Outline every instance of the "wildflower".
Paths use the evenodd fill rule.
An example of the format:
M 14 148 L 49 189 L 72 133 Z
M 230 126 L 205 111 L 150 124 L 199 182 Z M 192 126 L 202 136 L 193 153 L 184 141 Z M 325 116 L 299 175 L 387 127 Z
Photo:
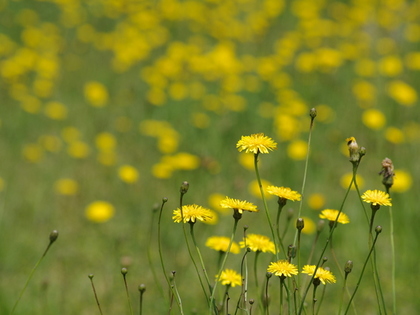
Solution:
M 118 174 L 120 179 L 125 182 L 131 184 L 135 183 L 138 181 L 139 175 L 138 170 L 132 166 L 130 165 L 122 165 L 118 170 Z
M 91 203 L 86 207 L 86 211 L 85 214 L 88 220 L 89 220 L 96 223 L 102 223 L 107 221 L 112 218 L 115 212 L 114 206 L 108 202 L 104 201 L 96 201 Z
M 285 202 L 287 200 L 296 201 L 300 201 L 301 199 L 301 195 L 296 191 L 292 191 L 290 188 L 286 187 L 268 186 L 266 190 L 269 194 L 274 195 L 279 197 L 279 201 L 282 200 Z
M 226 269 L 221 272 L 220 276 L 216 275 L 216 279 L 222 283 L 222 285 L 225 285 L 233 287 L 242 285 L 242 279 L 241 275 L 234 270 L 230 269 Z
M 379 190 L 367 190 L 362 196 L 363 201 L 364 201 L 373 205 L 374 206 L 392 206 L 391 199 L 389 195 L 389 194 Z
M 247 153 L 252 153 L 256 154 L 261 153 L 269 153 L 269 150 L 273 150 L 277 148 L 277 145 L 274 140 L 266 136 L 262 133 L 257 134 L 253 134 L 249 136 L 242 136 L 238 142 L 236 146 L 239 152 L 245 151 Z
M 220 236 L 213 236 L 208 238 L 205 244 L 205 246 L 206 246 L 217 251 L 223 252 L 227 252 L 230 241 L 230 237 Z M 230 250 L 231 253 L 237 254 L 240 252 L 240 248 L 238 244 L 236 242 L 232 242 Z
M 195 204 L 192 205 L 184 205 L 182 208 L 182 213 L 181 215 L 181 210 L 179 208 L 173 211 L 173 215 L 172 220 L 173 218 L 174 222 L 178 223 L 182 221 L 185 223 L 189 222 L 195 224 L 196 220 L 203 221 L 207 221 L 212 219 L 213 217 L 211 210 L 207 209 Z
M 93 106 L 96 107 L 101 107 L 105 106 L 108 100 L 108 92 L 105 86 L 102 84 L 98 82 L 94 81 L 90 81 L 85 84 L 84 88 L 84 92 L 86 100 Z
M 362 115 L 362 120 L 364 124 L 365 125 L 369 128 L 371 129 L 378 130 L 382 128 L 386 123 L 386 118 L 382 111 L 375 109 L 369 109 L 365 111 L 364 111 Z
M 248 248 L 255 252 L 270 252 L 274 254 L 276 253 L 275 246 L 275 245 L 267 236 L 256 234 L 248 234 L 244 239 L 244 240 L 239 243 L 240 247 L 243 248 L 247 247 Z
M 310 195 L 308 199 L 308 205 L 313 209 L 317 210 L 323 207 L 325 203 L 325 196 L 319 193 L 314 193 Z
M 324 209 L 319 216 L 320 218 L 335 222 L 337 218 L 337 223 L 346 224 L 350 222 L 348 216 L 342 212 L 341 211 L 340 215 L 338 210 L 328 209 Z M 337 215 L 338 216 L 338 220 L 337 217 Z
M 350 158 L 350 160 L 353 164 L 353 162 L 358 162 L 360 158 L 359 149 L 358 145 L 355 138 L 354 137 L 350 137 L 346 139 L 346 141 L 348 146 Z
M 290 263 L 286 260 L 280 260 L 276 262 L 271 262 L 268 268 L 267 267 L 267 271 L 277 276 L 282 277 L 291 277 L 292 275 L 296 275 L 298 274 L 298 270 L 296 266 Z
M 394 171 L 394 167 L 391 159 L 387 158 L 385 158 L 382 162 L 382 169 L 379 175 L 383 175 L 383 179 L 382 182 L 385 186 L 388 189 L 392 187 L 394 180 L 394 175 L 395 177 Z
M 408 172 L 404 170 L 397 170 L 399 169 L 395 170 L 395 179 L 394 184 L 392 187 L 394 192 L 398 192 L 401 193 L 406 191 L 411 188 L 413 180 L 411 174 Z
M 308 143 L 302 140 L 294 140 L 288 145 L 287 150 L 288 155 L 291 159 L 296 160 L 304 160 L 306 157 L 308 150 Z
M 334 275 L 328 270 L 321 267 L 318 267 L 314 278 L 320 280 L 324 285 L 328 283 L 335 283 L 336 279 Z M 315 271 L 316 267 L 315 265 L 305 265 L 303 268 L 302 273 L 308 274 L 309 276 L 313 276 Z
M 227 197 L 220 202 L 220 206 L 223 208 L 230 208 L 236 210 L 240 213 L 244 211 L 257 212 L 259 211 L 255 205 L 249 202 L 236 199 L 232 199 L 232 198 Z
M 78 188 L 79 188 L 78 184 L 75 180 L 68 178 L 61 178 L 55 182 L 54 187 L 56 192 L 61 195 L 66 195 L 71 196 L 69 195 L 74 195 L 78 192 Z

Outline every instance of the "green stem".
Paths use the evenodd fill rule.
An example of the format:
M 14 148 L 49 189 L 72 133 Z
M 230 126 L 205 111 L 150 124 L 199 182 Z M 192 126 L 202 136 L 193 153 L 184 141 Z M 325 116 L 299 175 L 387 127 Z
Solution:
M 394 233 L 394 226 L 393 213 L 392 206 L 389 206 L 390 227 L 390 231 L 391 253 L 391 271 L 392 291 L 393 311 L 393 315 L 397 315 L 396 290 L 395 275 L 396 269 L 395 258 L 395 254 Z M 386 191 L 389 195 L 389 189 L 390 188 L 386 187 Z
M 263 202 L 265 212 L 271 232 L 272 236 L 275 246 L 276 254 L 276 258 L 279 259 L 278 254 L 279 250 L 278 246 L 277 241 L 273 227 L 272 221 L 269 213 L 267 204 L 260 176 L 258 166 L 258 153 L 254 155 L 254 166 L 258 183 L 261 195 Z
M 288 253 L 286 252 L 284 247 L 282 235 L 281 237 L 280 232 L 280 216 L 282 212 L 282 210 L 284 206 L 283 204 L 279 202 L 278 210 L 276 220 L 276 230 L 278 239 L 282 250 L 284 254 Z
M 225 253 L 221 266 L 217 275 L 219 278 L 221 274 L 223 270 L 226 262 L 230 252 L 234 237 L 236 233 L 237 226 L 240 218 L 236 218 L 234 213 L 234 224 L 232 233 L 228 247 L 226 252 Z M 215 302 L 215 298 L 214 298 L 217 287 L 217 285 L 219 281 L 219 279 L 217 278 L 213 287 L 212 292 L 210 297 L 209 314 L 211 315 L 214 311 L 216 315 L 217 313 L 217 308 L 214 307 Z
M 149 264 L 153 277 L 154 283 L 156 284 L 161 295 L 164 297 L 164 294 L 162 286 L 160 281 L 158 281 L 157 273 L 156 272 L 155 265 L 152 260 L 151 248 L 152 238 L 154 228 L 154 224 L 153 224 L 155 216 L 156 210 L 157 209 L 153 209 L 153 210 L 151 218 L 149 234 L 149 238 L 147 250 L 147 256 Z
M 197 253 L 197 254 L 199 258 L 203 273 L 204 273 L 207 284 L 209 288 L 209 292 L 211 292 L 211 287 L 209 279 L 205 265 L 199 248 L 196 241 L 194 233 L 194 229 L 193 229 L 195 224 L 191 224 L 190 222 L 190 231 L 191 237 L 195 246 Z M 208 297 L 206 293 L 205 292 L 207 301 L 208 299 Z
M 320 255 L 310 282 L 304 292 L 301 303 L 299 311 L 299 315 L 302 313 L 304 307 L 304 303 L 311 284 L 312 284 L 314 278 L 322 260 L 329 243 L 331 242 L 333 234 L 337 225 L 337 222 L 340 215 L 343 209 L 346 200 L 348 196 L 357 173 L 357 170 L 359 163 L 353 163 L 353 177 L 347 189 L 346 193 L 342 202 L 340 206 L 339 211 L 335 220 L 334 223 L 330 229 L 329 237 L 328 238 Z
M 373 251 L 380 232 L 377 232 L 371 248 L 365 261 L 355 289 L 352 295 L 345 311 L 344 315 L 348 313 L 350 306 L 359 287 L 365 270 L 368 262 Z

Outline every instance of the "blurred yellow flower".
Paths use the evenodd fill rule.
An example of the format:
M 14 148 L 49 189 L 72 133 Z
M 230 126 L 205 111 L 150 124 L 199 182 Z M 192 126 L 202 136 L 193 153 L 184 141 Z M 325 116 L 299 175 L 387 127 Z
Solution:
M 216 275 L 216 279 L 221 282 L 222 285 L 230 286 L 233 287 L 242 285 L 242 279 L 241 275 L 234 270 L 230 269 L 226 269 L 221 272 L 220 276 Z
M 172 129 L 167 128 L 164 132 L 162 132 L 158 139 L 158 149 L 159 149 L 161 153 L 168 154 L 175 152 L 177 150 L 179 142 L 179 136 L 178 132 L 173 129 Z
M 416 90 L 411 86 L 404 82 L 399 80 L 395 80 L 395 81 L 390 82 L 388 86 L 388 93 L 390 97 L 400 104 L 406 106 L 410 106 L 414 105 L 415 101 L 416 103 L 418 98 Z
M 304 228 L 302 229 L 302 233 L 309 235 L 315 233 L 317 227 L 314 221 L 308 217 L 302 217 L 302 218 L 304 221 Z
M 52 119 L 57 120 L 64 120 L 67 116 L 68 112 L 67 107 L 63 104 L 59 102 L 50 102 L 45 105 L 44 111 L 46 116 Z
M 26 112 L 34 114 L 34 113 L 38 113 L 41 108 L 41 101 L 36 97 L 28 95 L 26 95 L 22 97 L 21 102 L 21 106 Z
M 246 169 L 250 170 L 254 170 L 254 156 L 252 155 L 246 154 L 245 152 L 241 152 L 238 156 L 239 163 Z M 261 163 L 260 161 L 259 163 Z
M 85 158 L 90 154 L 90 147 L 85 142 L 77 140 L 78 141 L 71 142 L 68 147 L 67 150 L 68 153 L 71 157 L 80 159 Z
M 376 99 L 376 89 L 374 85 L 367 81 L 357 81 L 353 86 L 353 93 L 356 97 L 357 99 L 361 101 L 372 102 Z
M 66 127 L 62 129 L 61 134 L 63 140 L 69 143 L 80 139 L 81 134 L 79 130 L 75 127 Z
M 402 143 L 405 141 L 405 137 L 404 133 L 401 129 L 394 127 L 390 126 L 392 127 L 388 127 L 385 131 L 385 138 L 390 142 L 396 144 Z
M 69 178 L 62 178 L 58 180 L 57 180 L 54 185 L 55 192 L 61 195 L 67 195 L 69 196 L 74 195 L 78 192 L 79 188 L 79 187 L 78 183 L 74 180 Z
M 38 162 L 43 158 L 44 154 L 44 152 L 41 146 L 42 145 L 40 145 L 36 143 L 32 143 L 32 144 L 25 144 L 22 150 L 23 157 L 28 161 L 34 163 Z
M 209 127 L 211 123 L 211 119 L 210 118 L 207 114 L 200 112 L 195 112 L 197 113 L 192 113 L 191 118 L 192 123 L 195 127 L 200 129 L 204 129 Z
M 375 75 L 376 71 L 376 62 L 370 59 L 360 59 L 355 62 L 355 71 L 359 76 L 368 77 L 372 77 Z
M 405 63 L 408 69 L 415 70 L 420 70 L 420 52 L 409 52 L 405 57 Z
M 172 166 L 166 163 L 165 163 L 159 162 L 161 163 L 157 163 L 152 166 L 152 173 L 154 177 L 162 179 L 169 178 L 171 177 L 174 170 Z
M 411 174 L 408 171 L 400 169 L 396 169 L 394 172 L 395 174 L 393 187 L 392 185 L 391 189 L 391 193 L 392 191 L 396 192 L 401 193 L 405 192 L 411 188 L 413 181 Z
M 229 249 L 228 248 L 230 242 L 230 238 L 229 237 L 221 236 L 212 236 L 207 239 L 205 245 L 206 246 L 217 251 L 225 252 Z M 240 248 L 238 244 L 236 242 L 232 242 L 230 250 L 231 253 L 237 254 L 240 252 Z
M 4 180 L 0 177 L 0 192 L 4 190 L 5 184 Z
M 287 149 L 287 153 L 290 158 L 294 160 L 303 160 L 306 158 L 308 146 L 307 142 L 302 140 L 294 140 L 288 145 Z
M 269 151 L 277 148 L 277 145 L 274 140 L 266 136 L 262 133 L 257 134 L 253 134 L 249 136 L 242 136 L 238 142 L 236 146 L 239 152 L 245 151 L 247 153 L 251 153 L 255 154 L 262 153 L 269 153 Z
M 347 189 L 348 188 L 353 177 L 353 174 L 350 172 L 343 175 L 340 180 L 340 185 L 345 189 Z M 357 174 L 356 177 L 356 181 L 358 185 L 359 189 L 363 187 L 365 182 L 363 177 L 361 175 Z M 355 187 L 353 182 L 351 189 L 355 191 Z
M 52 135 L 44 135 L 39 137 L 39 142 L 46 151 L 53 152 L 57 152 L 61 149 L 62 145 L 60 138 L 56 136 Z
M 401 60 L 398 56 L 394 55 L 390 55 L 392 56 L 387 56 L 380 59 L 378 67 L 380 73 L 386 76 L 393 77 L 399 75 L 403 70 L 403 65 Z
M 319 193 L 314 193 L 310 195 L 309 196 L 307 201 L 309 206 L 309 207 L 315 210 L 319 210 L 321 208 L 325 205 L 325 197 L 323 194 Z
M 384 126 L 386 122 L 386 118 L 382 111 L 375 109 L 368 109 L 363 112 L 362 117 L 362 122 L 369 128 L 376 130 L 380 129 Z
M 91 221 L 97 223 L 103 223 L 109 220 L 114 216 L 115 210 L 114 206 L 110 203 L 106 201 L 96 201 L 91 203 L 86 207 L 85 212 L 86 218 Z
M 217 193 L 212 193 L 208 198 L 208 202 L 211 208 L 214 209 L 223 214 L 229 214 L 232 212 L 228 209 L 224 208 L 220 206 L 220 202 L 226 197 L 224 195 Z
M 162 162 L 167 164 L 173 167 L 173 169 L 186 170 L 192 170 L 197 169 L 200 165 L 200 159 L 198 156 L 188 153 L 184 152 L 180 152 L 172 156 L 166 156 L 162 157 Z
M 97 161 L 103 165 L 108 166 L 115 165 L 116 163 L 117 157 L 115 152 L 113 151 L 102 151 L 97 154 Z
M 102 132 L 97 135 L 95 139 L 95 143 L 97 148 L 102 151 L 111 151 L 116 148 L 117 141 L 114 135 L 108 132 Z
M 118 170 L 118 174 L 120 179 L 125 182 L 131 184 L 135 183 L 138 181 L 139 175 L 138 170 L 134 167 L 130 165 L 122 165 Z
M 258 180 L 254 180 L 250 182 L 248 186 L 248 191 L 254 196 L 261 199 L 262 198 L 259 185 Z M 271 185 L 272 184 L 268 181 L 263 179 L 261 179 L 261 183 L 263 188 L 263 191 L 266 191 L 267 187 Z M 270 199 L 274 197 L 273 196 L 269 194 L 270 195 L 265 195 L 266 199 Z M 251 156 L 252 158 L 252 154 L 247 156 Z
M 335 119 L 336 115 L 335 111 L 330 107 L 331 106 L 321 104 L 316 106 L 317 113 L 316 120 L 324 123 L 330 123 Z
M 92 106 L 97 107 L 101 107 L 105 106 L 108 101 L 108 92 L 106 88 L 102 83 L 95 81 L 90 81 L 85 84 L 84 89 L 84 94 L 86 99 Z

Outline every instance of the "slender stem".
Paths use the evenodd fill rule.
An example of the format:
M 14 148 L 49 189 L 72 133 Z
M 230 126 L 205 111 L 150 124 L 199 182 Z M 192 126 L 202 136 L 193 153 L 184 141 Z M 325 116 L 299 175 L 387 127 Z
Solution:
M 172 307 L 172 303 L 174 295 L 174 288 L 172 284 L 166 271 L 162 252 L 161 231 L 161 219 L 164 205 L 168 200 L 167 198 L 163 198 L 159 213 L 158 222 L 158 248 L 160 260 L 162 271 L 169 287 L 171 291 L 169 311 Z M 179 308 L 181 314 L 184 314 L 182 305 L 182 301 L 179 295 L 178 294 L 176 301 Z
M 283 204 L 280 202 L 278 202 L 279 206 L 278 205 L 278 210 L 276 220 L 276 230 L 278 239 L 282 250 L 285 255 L 287 252 L 285 250 L 282 237 L 280 233 L 280 218 L 284 204 Z
M 147 256 L 149 264 L 153 277 L 154 282 L 157 286 L 159 291 L 163 298 L 164 294 L 163 289 L 160 281 L 158 281 L 157 273 L 156 272 L 155 265 L 152 260 L 151 248 L 152 238 L 154 228 L 154 224 L 153 224 L 155 216 L 156 210 L 158 209 L 154 208 L 152 213 L 150 225 L 149 235 L 149 239 L 147 249 Z
M 258 183 L 261 195 L 263 202 L 265 212 L 271 232 L 272 236 L 275 246 L 276 254 L 276 258 L 279 259 L 278 254 L 279 250 L 276 237 L 274 231 L 272 221 L 269 213 L 267 204 L 260 176 L 258 166 L 258 155 L 260 154 L 256 153 L 258 154 L 254 154 L 254 166 Z
M 190 231 L 191 237 L 195 246 L 197 253 L 197 254 L 199 257 L 199 258 L 203 273 L 204 273 L 207 284 L 209 288 L 209 292 L 211 292 L 211 287 L 209 279 L 205 265 L 199 248 L 196 241 L 194 233 L 194 226 L 195 224 L 190 223 Z M 205 291 L 206 299 L 207 301 L 208 299 L 208 297 Z
M 129 306 L 130 314 L 133 315 L 133 310 L 129 293 L 126 277 L 127 272 L 126 272 L 126 268 L 123 268 L 124 271 L 122 272 L 125 288 L 127 300 Z
M 329 237 L 328 238 L 321 253 L 317 263 L 313 274 L 309 284 L 304 292 L 298 314 L 301 314 L 303 310 L 304 306 L 304 302 L 305 300 L 311 284 L 312 283 L 318 269 L 323 258 L 325 252 L 328 246 L 329 242 L 331 242 L 332 237 L 336 227 L 338 219 L 343 209 L 345 202 L 346 201 L 357 173 L 358 163 L 353 163 L 353 177 L 349 185 L 343 200 L 339 209 L 339 211 L 335 220 L 334 223 L 330 229 Z
M 395 274 L 396 270 L 395 255 L 394 232 L 394 228 L 393 211 L 392 206 L 389 206 L 390 228 L 390 232 L 391 254 L 391 271 L 392 291 L 393 311 L 393 315 L 397 315 L 396 291 Z M 386 187 L 386 191 L 389 195 L 389 189 L 390 188 Z
M 236 233 L 237 226 L 239 221 L 240 220 L 234 216 L 234 224 L 232 233 L 230 241 L 226 252 L 225 253 L 221 266 L 217 275 L 218 275 L 219 278 L 223 270 L 228 257 L 230 252 L 234 237 Z M 215 311 L 217 315 L 217 308 L 214 307 L 215 302 L 215 298 L 214 298 L 217 286 L 219 279 L 217 278 L 213 287 L 212 292 L 210 297 L 209 310 L 209 314 L 213 314 Z
M 282 315 L 283 311 L 283 291 L 284 281 L 284 277 L 280 277 L 280 307 L 279 314 Z
M 344 315 L 348 313 L 350 306 L 359 287 L 365 270 L 368 262 L 373 251 L 375 247 L 375 245 L 379 235 L 379 232 L 377 232 L 375 237 L 371 248 L 365 261 L 355 289 L 352 295 L 345 311 Z
M 41 262 L 44 258 L 49 250 L 51 246 L 56 240 L 58 236 L 58 232 L 59 231 L 55 230 L 50 233 L 50 240 L 43 254 L 39 260 L 37 262 L 31 271 L 26 281 L 24 286 L 21 291 L 17 300 L 16 301 L 10 314 L 12 315 L 13 314 L 23 295 L 29 283 L 32 278 L 35 271 L 38 267 Z
M 92 289 L 94 294 L 95 300 L 97 304 L 99 311 L 101 315 L 103 314 L 102 311 L 99 301 L 96 291 L 93 281 L 93 274 L 89 274 L 88 276 L 91 282 Z

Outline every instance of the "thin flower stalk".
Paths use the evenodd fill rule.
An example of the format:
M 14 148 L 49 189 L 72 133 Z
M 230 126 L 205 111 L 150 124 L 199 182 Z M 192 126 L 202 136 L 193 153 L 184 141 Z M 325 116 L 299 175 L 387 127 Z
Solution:
M 375 229 L 376 233 L 375 238 L 374 238 L 372 246 L 365 261 L 360 275 L 354 291 L 352 295 L 345 311 L 344 314 L 345 315 L 347 314 L 350 308 L 350 307 L 359 287 L 363 277 L 363 275 L 371 255 L 375 247 L 378 237 L 382 230 L 382 227 L 379 226 Z
M 193 243 L 196 249 L 197 254 L 199 258 L 202 270 L 204 274 L 208 288 L 209 288 L 209 293 L 212 290 L 209 278 L 207 272 L 207 270 L 205 266 L 204 261 L 202 257 L 201 252 L 196 241 L 194 233 L 194 228 L 195 224 L 194 223 L 190 223 L 190 234 L 193 241 Z M 208 297 L 206 293 L 206 298 L 208 301 Z
M 173 298 L 175 295 L 174 286 L 172 285 L 167 273 L 166 270 L 165 266 L 162 252 L 161 231 L 161 219 L 164 205 L 168 200 L 167 198 L 163 198 L 159 213 L 158 222 L 158 248 L 160 260 L 162 271 L 169 287 L 171 291 L 170 304 L 169 308 L 171 309 L 172 308 L 172 304 Z M 181 297 L 178 293 L 176 296 L 176 302 L 179 308 L 181 315 L 184 315 Z

